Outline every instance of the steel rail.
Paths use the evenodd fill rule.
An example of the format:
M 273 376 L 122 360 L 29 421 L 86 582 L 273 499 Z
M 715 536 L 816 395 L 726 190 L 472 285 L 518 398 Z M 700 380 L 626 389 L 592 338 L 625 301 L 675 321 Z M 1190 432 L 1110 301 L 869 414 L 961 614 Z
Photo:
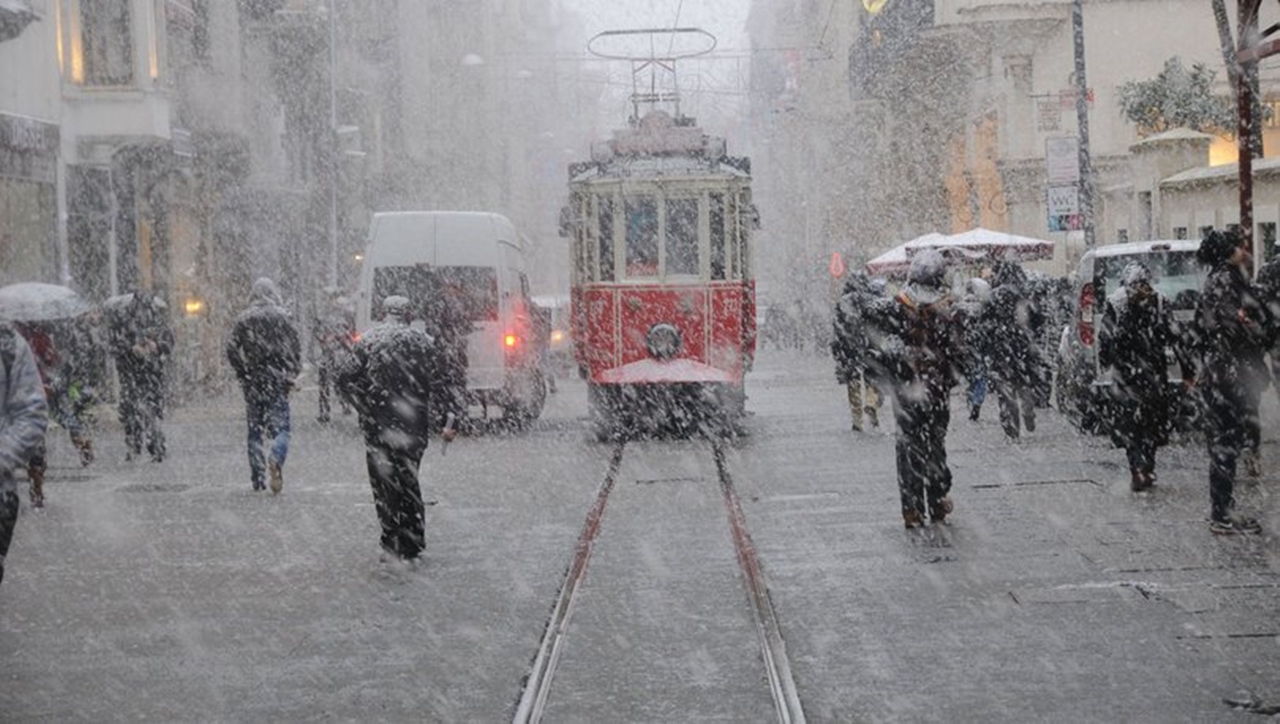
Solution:
M 792 674 L 784 642 L 740 502 L 726 464 L 723 441 L 715 441 L 713 445 L 713 454 L 739 564 L 744 577 L 744 584 L 755 621 L 758 639 L 778 720 L 785 724 L 804 724 L 806 719 Z
M 615 444 L 605 478 L 600 487 L 593 505 L 589 512 L 575 547 L 575 553 L 568 567 L 536 656 L 527 679 L 513 719 L 516 724 L 534 724 L 540 722 L 547 700 L 576 596 L 585 574 L 595 540 L 600 528 L 608 498 L 614 487 L 623 456 L 626 441 L 620 441 Z

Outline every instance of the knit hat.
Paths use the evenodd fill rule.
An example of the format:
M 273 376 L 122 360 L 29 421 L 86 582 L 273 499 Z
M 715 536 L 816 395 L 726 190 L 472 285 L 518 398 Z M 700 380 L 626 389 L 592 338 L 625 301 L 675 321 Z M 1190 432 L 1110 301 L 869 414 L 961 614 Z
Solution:
M 1210 266 L 1219 264 L 1230 258 L 1234 251 L 1241 244 L 1241 238 L 1239 232 L 1232 230 L 1221 231 L 1216 229 L 1209 232 L 1202 241 L 1197 251 L 1197 259 L 1203 264 Z

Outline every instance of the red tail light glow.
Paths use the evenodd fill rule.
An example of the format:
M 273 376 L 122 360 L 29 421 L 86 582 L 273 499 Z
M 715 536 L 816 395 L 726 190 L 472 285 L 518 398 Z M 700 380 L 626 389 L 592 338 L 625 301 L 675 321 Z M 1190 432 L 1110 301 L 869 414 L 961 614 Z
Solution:
M 1081 290 L 1079 302 L 1078 336 L 1081 343 L 1086 346 L 1092 346 L 1094 342 L 1094 334 L 1093 315 L 1096 298 L 1093 283 L 1086 283 Z
M 509 349 L 514 349 L 517 345 L 518 341 L 518 337 L 514 334 L 506 334 L 504 337 L 504 346 Z

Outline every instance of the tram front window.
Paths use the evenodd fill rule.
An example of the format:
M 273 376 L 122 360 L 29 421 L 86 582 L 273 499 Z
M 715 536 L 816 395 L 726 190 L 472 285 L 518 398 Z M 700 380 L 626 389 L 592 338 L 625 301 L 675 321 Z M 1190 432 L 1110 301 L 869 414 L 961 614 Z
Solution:
M 626 225 L 626 276 L 631 277 L 653 277 L 657 275 L 659 258 L 658 233 L 658 207 L 655 198 L 628 198 L 625 203 Z
M 666 275 L 697 275 L 699 271 L 698 236 L 698 200 L 693 198 L 676 198 L 666 200 Z

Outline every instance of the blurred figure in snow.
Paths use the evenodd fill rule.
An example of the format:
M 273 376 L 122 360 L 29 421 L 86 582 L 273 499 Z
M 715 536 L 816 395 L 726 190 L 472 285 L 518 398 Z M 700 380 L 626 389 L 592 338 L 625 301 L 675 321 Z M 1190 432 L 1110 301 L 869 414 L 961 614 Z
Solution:
M 1156 450 L 1168 442 L 1170 400 L 1167 356 L 1171 351 L 1180 364 L 1183 378 L 1189 382 L 1194 379 L 1193 363 L 1184 350 L 1170 311 L 1169 301 L 1152 287 L 1150 270 L 1140 263 L 1132 262 L 1124 269 L 1122 289 L 1108 297 L 1098 340 L 1100 365 L 1115 371 L 1117 414 L 1112 429 L 1114 442 L 1125 449 L 1131 472 L 1131 489 L 1137 493 L 1150 489 L 1157 479 L 1154 469 Z
M 983 353 L 989 346 L 987 339 L 988 329 L 984 326 L 982 313 L 991 296 L 991 288 L 987 281 L 979 277 L 973 277 L 966 282 L 965 292 L 957 306 L 958 320 L 962 327 L 968 380 L 967 401 L 969 410 L 968 419 L 976 422 L 979 418 L 981 409 L 986 397 L 988 387 L 987 368 Z
M 1254 295 L 1245 273 L 1252 263 L 1252 253 L 1238 232 L 1213 230 L 1203 238 L 1196 257 L 1211 270 L 1205 282 L 1196 315 L 1197 344 L 1202 354 L 1200 375 L 1196 378 L 1205 402 L 1206 439 L 1208 444 L 1211 509 L 1210 529 L 1216 534 L 1257 533 L 1261 528 L 1257 520 L 1234 512 L 1234 486 L 1238 459 L 1248 443 L 1249 417 L 1256 414 L 1256 397 L 1251 393 L 1266 343 L 1266 310 Z
M 283 486 L 282 470 L 288 453 L 290 438 L 290 410 L 288 397 L 294 386 L 301 367 L 299 335 L 285 308 L 273 281 L 264 277 L 253 282 L 250 305 L 237 318 L 226 346 L 226 356 L 241 386 L 246 405 L 247 441 L 252 488 L 256 491 L 265 489 L 264 477 L 269 474 L 272 494 L 278 494 Z M 263 446 L 264 431 L 271 440 L 269 455 L 264 455 Z
M 330 421 L 330 393 L 333 386 L 338 360 L 350 350 L 355 335 L 354 308 L 349 299 L 334 289 L 329 289 L 324 307 L 312 324 L 313 336 L 317 344 L 318 411 L 317 420 L 322 423 Z M 345 401 L 341 402 L 344 413 L 348 411 Z
M 1001 260 L 993 268 L 991 299 L 985 304 L 980 324 L 983 328 L 981 343 L 985 344 L 985 359 L 988 373 L 998 398 L 1001 425 L 1009 439 L 1018 440 L 1022 429 L 1033 433 L 1035 429 L 1036 392 L 1043 367 L 1036 339 L 1043 321 L 1026 288 L 1026 274 L 1017 263 Z
M 402 560 L 416 560 L 424 547 L 424 507 L 418 477 L 420 463 L 438 419 L 460 414 L 460 408 L 446 375 L 446 352 L 429 334 L 411 327 L 410 300 L 393 294 L 382 301 L 383 321 L 366 332 L 340 364 L 336 377 L 337 390 L 357 409 L 365 441 L 367 467 L 381 529 L 381 544 L 386 553 Z M 454 440 L 455 430 L 446 425 L 441 435 L 446 442 Z M 442 414 L 432 416 L 433 406 Z
M 26 464 L 32 450 L 43 440 L 47 422 L 46 404 L 42 385 L 35 358 L 27 344 L 11 325 L 0 321 L 0 581 L 3 580 L 5 559 L 12 539 L 19 509 L 19 501 L 14 474 L 15 469 Z
M 120 382 L 119 416 L 124 427 L 127 447 L 126 460 L 140 455 L 144 444 L 153 461 L 162 461 L 166 453 L 165 441 L 160 421 L 163 417 L 164 371 L 173 349 L 174 339 L 163 300 L 145 291 L 132 292 L 112 313 L 108 331 L 109 344 L 115 361 Z
M 954 507 L 949 495 L 952 479 L 946 456 L 945 439 L 950 418 L 949 393 L 955 383 L 956 365 L 963 363 L 959 321 L 946 282 L 946 262 L 936 250 L 925 250 L 912 259 L 906 285 L 886 309 L 873 311 L 879 327 L 873 350 L 874 362 L 891 375 L 895 421 L 898 427 L 895 444 L 899 487 L 905 528 L 918 528 L 924 524 L 926 509 L 934 524 L 943 523 Z
M 864 271 L 851 271 L 846 279 L 841 297 L 835 306 L 833 322 L 832 354 L 835 361 L 837 381 L 845 385 L 852 418 L 852 430 L 862 431 L 864 416 L 871 427 L 878 427 L 878 412 L 881 402 L 876 380 L 868 368 L 866 357 L 871 344 L 868 334 L 867 310 L 879 296 L 869 277 Z

